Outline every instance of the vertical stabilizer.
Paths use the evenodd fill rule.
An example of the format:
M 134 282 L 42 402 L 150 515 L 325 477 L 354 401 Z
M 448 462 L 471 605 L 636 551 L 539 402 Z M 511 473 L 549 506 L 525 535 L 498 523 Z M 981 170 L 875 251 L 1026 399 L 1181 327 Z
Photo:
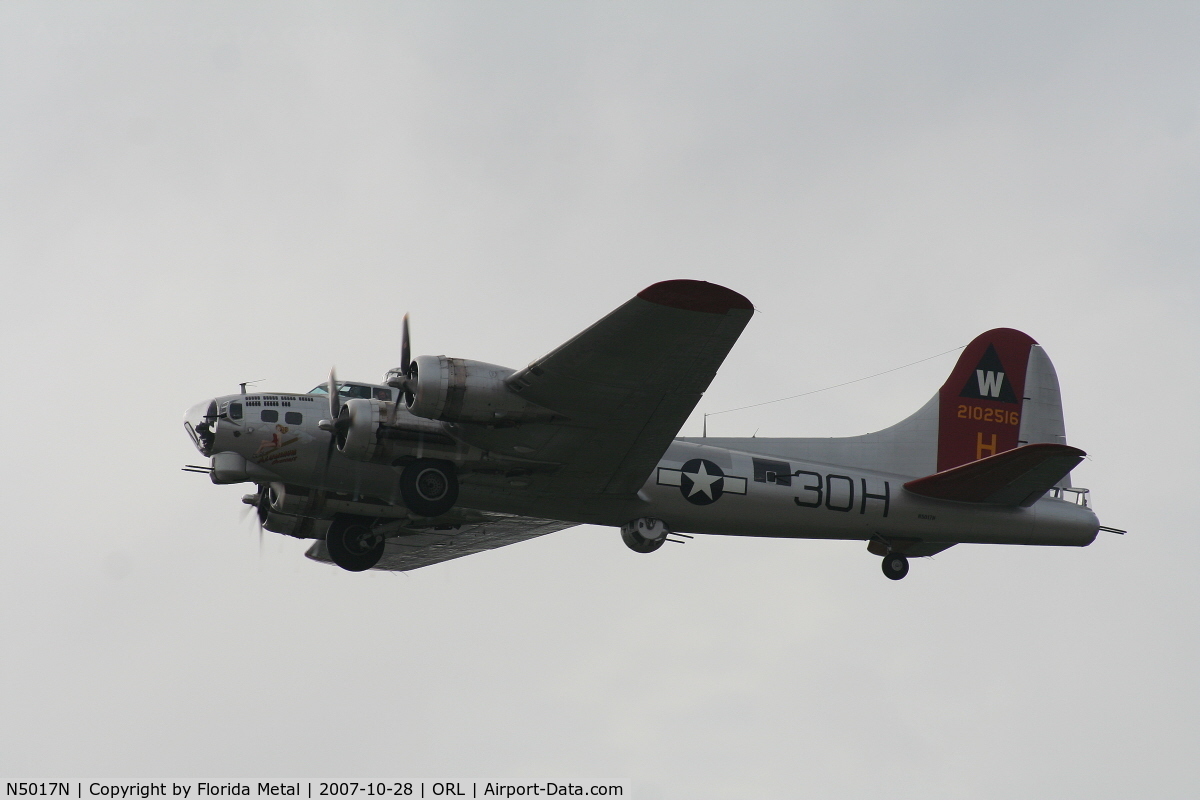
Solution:
M 1066 444 L 1059 385 L 1053 365 L 1043 349 L 1026 333 L 1001 327 L 981 334 L 965 347 L 947 381 L 930 401 L 909 417 L 888 428 L 861 436 L 830 438 L 724 438 L 682 439 L 686 441 L 785 458 L 872 469 L 904 475 L 923 476 L 939 473 L 1028 444 Z M 1056 485 L 1070 486 L 1069 474 Z
M 1031 348 L 1037 344 L 1030 336 L 1012 329 L 1000 328 L 983 333 L 966 346 L 950 376 L 939 391 L 939 428 L 937 466 L 939 472 L 1018 447 L 1027 369 Z
M 982 333 L 965 348 L 949 378 L 939 392 L 938 472 L 1029 444 L 1048 443 L 1066 445 L 1065 428 L 1058 379 L 1052 363 L 1042 347 L 1023 332 L 1002 328 Z

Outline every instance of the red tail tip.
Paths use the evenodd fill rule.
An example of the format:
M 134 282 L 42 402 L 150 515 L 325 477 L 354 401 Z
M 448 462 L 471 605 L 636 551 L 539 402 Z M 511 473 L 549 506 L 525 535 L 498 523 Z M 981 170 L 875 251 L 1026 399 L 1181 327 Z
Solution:
M 702 281 L 681 279 L 661 282 L 650 286 L 639 293 L 638 297 L 657 304 L 685 310 L 722 314 L 727 313 L 732 309 L 754 310 L 752 303 L 741 294 L 722 286 Z

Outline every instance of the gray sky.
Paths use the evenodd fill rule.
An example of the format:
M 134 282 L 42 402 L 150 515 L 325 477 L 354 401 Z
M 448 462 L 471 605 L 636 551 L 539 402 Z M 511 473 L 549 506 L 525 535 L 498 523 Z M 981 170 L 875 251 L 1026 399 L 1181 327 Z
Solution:
M 0 429 L 6 520 L 0 574 L 0 780 L 473 780 L 623 782 L 640 798 L 817 797 L 976 798 L 1179 797 L 1199 794 L 1196 483 L 1200 232 L 1200 9 L 1194 4 L 164 3 L 0 4 L 0 312 L 11 421 Z M 257 377 L 268 390 L 307 391 L 335 364 L 344 378 L 376 379 L 399 360 L 399 316 L 411 310 L 416 349 L 522 367 L 653 282 L 680 276 L 723 283 L 751 298 L 759 312 L 700 405 L 710 412 L 840 383 L 950 349 L 997 325 L 1023 329 L 1048 348 L 1062 380 L 1070 441 L 1091 453 L 1074 478 L 1091 489 L 1102 523 L 1131 530 L 1082 550 L 957 546 L 891 583 L 860 543 L 705 538 L 646 557 L 627 551 L 615 530 L 585 527 L 412 573 L 354 575 L 302 559 L 303 544 L 239 523 L 241 487 L 216 487 L 178 467 L 198 459 L 180 425 L 185 407 Z M 954 362 L 951 355 L 847 388 L 709 420 L 713 435 L 850 435 L 883 427 L 911 413 L 937 389 Z

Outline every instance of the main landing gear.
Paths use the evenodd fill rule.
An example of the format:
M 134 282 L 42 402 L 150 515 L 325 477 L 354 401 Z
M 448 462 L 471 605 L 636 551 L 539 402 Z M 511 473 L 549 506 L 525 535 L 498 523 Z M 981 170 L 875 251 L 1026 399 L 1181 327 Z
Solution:
M 382 557 L 384 550 L 384 538 L 372 530 L 372 519 L 352 515 L 338 514 L 332 519 L 326 537 L 326 545 L 332 560 L 340 567 L 346 570 L 356 572 L 364 571 L 376 565 Z
M 886 577 L 892 580 L 899 580 L 905 577 L 908 573 L 909 569 L 909 565 L 907 557 L 900 553 L 893 552 L 884 556 L 882 560 L 882 570 Z
M 401 474 L 399 485 L 401 495 L 406 506 L 415 514 L 426 517 L 436 517 L 446 513 L 453 507 L 458 498 L 459 489 L 456 471 L 452 463 L 436 459 L 418 459 L 406 465 Z

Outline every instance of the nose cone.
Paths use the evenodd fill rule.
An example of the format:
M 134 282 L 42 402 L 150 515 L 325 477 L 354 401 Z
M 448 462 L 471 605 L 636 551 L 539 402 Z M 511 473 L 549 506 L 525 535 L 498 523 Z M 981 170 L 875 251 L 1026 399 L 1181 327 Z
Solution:
M 210 457 L 215 439 L 214 427 L 218 416 L 218 407 L 215 400 L 207 400 L 193 406 L 185 413 L 184 426 L 193 442 L 202 455 Z

